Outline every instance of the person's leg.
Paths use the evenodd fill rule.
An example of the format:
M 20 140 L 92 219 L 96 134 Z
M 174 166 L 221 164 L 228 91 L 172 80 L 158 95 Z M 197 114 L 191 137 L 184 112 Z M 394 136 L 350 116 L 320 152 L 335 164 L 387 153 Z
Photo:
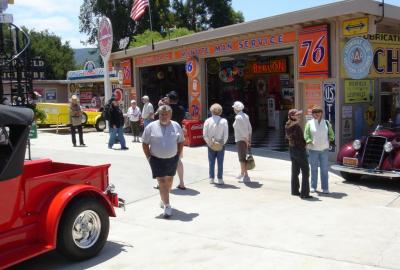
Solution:
M 222 180 L 223 178 L 223 166 L 224 158 L 225 148 L 224 146 L 222 150 L 217 152 L 217 166 L 218 164 L 217 178 Z
M 169 205 L 169 195 L 170 189 L 169 184 L 167 181 L 166 177 L 157 177 L 158 184 L 159 186 L 159 190 L 161 201 L 162 201 L 164 205 Z
M 71 136 L 73 145 L 76 146 L 76 132 L 75 128 L 71 123 Z
M 319 156 L 320 166 L 320 173 L 322 190 L 327 192 L 329 191 L 328 174 L 328 160 L 329 154 L 328 150 L 323 150 L 325 151 L 320 152 Z
M 126 140 L 125 142 L 123 127 L 121 127 L 117 129 L 117 133 L 118 133 L 117 137 L 120 143 L 122 149 L 125 148 L 126 148 Z
M 299 177 L 300 170 L 298 162 L 297 162 L 295 150 L 291 150 L 290 153 L 291 163 L 292 161 L 291 168 L 291 194 L 294 195 L 299 195 Z
M 178 187 L 184 188 L 185 186 L 183 178 L 184 176 L 184 168 L 181 158 L 179 157 L 177 168 L 177 172 L 179 180 L 180 183 L 179 183 Z
M 309 153 L 309 158 L 308 158 L 311 169 L 311 186 L 313 189 L 317 189 L 318 183 L 317 184 L 318 176 L 318 151 L 310 150 Z
M 108 148 L 112 148 L 114 144 L 116 136 L 116 129 L 111 127 L 109 127 L 109 137 Z
M 84 145 L 83 134 L 82 125 L 78 125 L 80 126 L 77 126 L 79 137 L 80 145 Z
M 209 146 L 208 148 L 208 152 L 209 170 L 209 175 L 210 181 L 215 178 L 215 160 L 216 158 L 215 151 L 213 151 Z
M 137 122 L 133 122 L 134 128 L 134 134 L 133 134 L 135 141 L 139 142 L 140 129 L 140 125 L 139 121 L 135 121 Z
M 300 167 L 302 175 L 301 192 L 301 196 L 304 197 L 308 197 L 309 195 L 310 190 L 309 181 L 309 170 L 310 172 L 309 164 L 307 158 L 307 154 L 305 150 L 304 151 L 299 158 L 300 163 Z
M 134 126 L 134 122 L 130 121 L 129 120 L 132 136 L 133 140 L 131 141 L 134 142 L 136 138 L 135 137 Z

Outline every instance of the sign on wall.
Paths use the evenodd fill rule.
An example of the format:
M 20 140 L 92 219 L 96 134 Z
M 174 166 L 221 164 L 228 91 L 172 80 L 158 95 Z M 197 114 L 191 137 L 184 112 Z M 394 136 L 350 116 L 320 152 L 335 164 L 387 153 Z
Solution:
M 57 90 L 55 89 L 46 89 L 45 92 L 45 98 L 47 102 L 56 102 L 57 98 Z
M 299 79 L 326 78 L 328 78 L 330 74 L 329 61 L 330 54 L 329 41 L 329 24 L 324 24 L 326 25 L 315 26 L 304 28 L 300 31 L 298 37 L 299 41 L 298 45 L 299 57 L 298 61 L 299 65 Z
M 325 119 L 329 121 L 331 124 L 334 131 L 335 131 L 335 110 L 336 90 L 336 83 L 334 82 L 324 82 L 323 85 L 323 94 L 325 114 Z M 333 152 L 336 150 L 333 148 L 329 151 Z
M 123 85 L 126 86 L 131 86 L 132 84 L 132 60 L 130 59 L 126 59 L 120 62 L 121 67 L 123 76 Z
M 353 120 L 351 119 L 343 119 L 342 124 L 342 137 L 343 143 L 347 143 L 353 140 Z
M 342 25 L 342 30 L 343 36 L 353 36 L 367 34 L 369 29 L 368 24 L 369 22 L 368 17 L 364 17 L 360 18 L 345 20 Z
M 304 101 L 306 112 L 306 118 L 307 120 L 312 119 L 312 108 L 315 106 L 320 106 L 322 102 L 322 97 L 321 84 L 317 83 L 305 83 L 304 86 Z
M 345 98 L 345 103 L 365 103 L 372 102 L 374 98 L 374 88 L 373 81 L 371 80 L 345 80 L 345 92 L 344 90 Z
M 356 37 L 349 40 L 345 45 L 343 51 L 343 61 L 346 72 L 348 78 L 355 79 L 362 79 L 368 76 L 371 66 L 373 62 L 373 49 L 369 41 L 360 37 Z
M 283 59 L 275 59 L 268 61 L 265 63 L 253 63 L 251 67 L 252 71 L 252 73 L 257 74 L 279 73 L 286 73 L 287 71 L 287 64 L 286 59 L 281 58 Z

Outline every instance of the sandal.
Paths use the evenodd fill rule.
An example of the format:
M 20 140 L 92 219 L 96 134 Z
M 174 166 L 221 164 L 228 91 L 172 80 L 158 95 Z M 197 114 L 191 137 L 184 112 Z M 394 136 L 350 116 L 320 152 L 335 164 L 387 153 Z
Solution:
M 182 190 L 186 190 L 186 188 L 184 185 L 183 187 L 180 185 L 178 185 L 177 188 Z

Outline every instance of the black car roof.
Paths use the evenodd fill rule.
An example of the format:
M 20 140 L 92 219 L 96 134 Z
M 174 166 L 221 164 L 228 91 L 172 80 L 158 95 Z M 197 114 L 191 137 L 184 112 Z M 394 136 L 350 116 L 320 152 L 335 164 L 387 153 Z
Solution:
M 0 105 L 0 125 L 25 125 L 27 126 L 32 124 L 33 118 L 34 115 L 33 110 L 28 108 L 14 107 L 6 105 Z

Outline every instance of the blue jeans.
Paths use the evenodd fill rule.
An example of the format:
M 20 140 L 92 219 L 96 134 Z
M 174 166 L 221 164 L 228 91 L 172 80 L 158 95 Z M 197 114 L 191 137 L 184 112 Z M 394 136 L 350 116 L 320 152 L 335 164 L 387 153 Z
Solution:
M 318 174 L 318 167 L 320 167 L 320 174 L 322 190 L 324 191 L 328 191 L 329 190 L 328 181 L 328 159 L 329 149 L 322 151 L 309 150 L 309 162 L 311 169 L 311 187 L 315 189 L 317 189 Z
M 150 118 L 148 118 L 143 120 L 145 121 L 143 122 L 144 124 L 144 128 L 154 120 Z
M 220 151 L 214 151 L 209 147 L 208 146 L 208 150 L 209 170 L 209 178 L 214 179 L 215 177 L 215 160 L 217 160 L 218 169 L 217 176 L 218 179 L 222 179 L 223 177 L 223 165 L 224 157 L 225 147 Z
M 117 137 L 121 145 L 121 148 L 125 148 L 126 146 L 126 144 L 125 139 L 123 133 L 124 135 L 123 127 L 118 128 L 114 128 L 110 127 L 109 130 L 110 137 L 109 138 L 108 147 L 111 149 L 115 142 L 115 140 Z

